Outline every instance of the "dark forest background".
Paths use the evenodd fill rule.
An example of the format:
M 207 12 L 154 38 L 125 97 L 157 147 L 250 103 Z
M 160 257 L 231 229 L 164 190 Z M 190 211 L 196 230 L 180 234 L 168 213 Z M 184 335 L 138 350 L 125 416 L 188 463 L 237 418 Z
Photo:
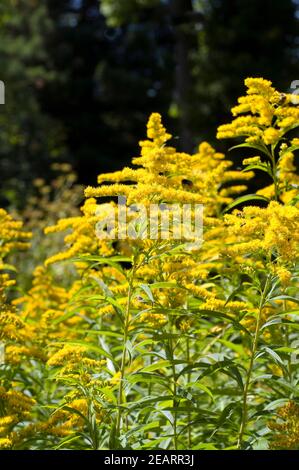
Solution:
M 216 126 L 229 120 L 231 107 L 244 91 L 243 79 L 247 76 L 261 76 L 272 80 L 275 86 L 284 91 L 289 91 L 291 82 L 299 78 L 299 42 L 298 5 L 292 0 L 33 0 L 0 0 L 0 78 L 6 85 L 6 104 L 0 106 L 0 205 L 22 206 L 30 192 L 32 182 L 36 177 L 51 178 L 50 166 L 53 161 L 72 163 L 81 184 L 95 184 L 97 174 L 121 168 L 138 154 L 138 141 L 144 137 L 147 118 L 153 110 L 161 113 L 177 147 L 191 152 L 200 141 L 207 140 L 225 152 L 232 142 L 215 142 Z

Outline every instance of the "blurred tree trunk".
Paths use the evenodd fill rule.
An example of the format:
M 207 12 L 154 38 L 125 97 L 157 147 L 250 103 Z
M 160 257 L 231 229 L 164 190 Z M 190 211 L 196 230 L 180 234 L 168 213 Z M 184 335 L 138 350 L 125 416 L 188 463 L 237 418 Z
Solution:
M 170 6 L 173 19 L 175 39 L 175 59 L 176 63 L 175 76 L 175 88 L 174 95 L 178 106 L 179 114 L 180 146 L 183 151 L 188 152 L 192 152 L 194 147 L 190 123 L 190 115 L 191 97 L 192 83 L 190 59 L 190 33 L 187 28 L 193 27 L 189 23 L 192 16 L 193 9 L 192 4 L 192 0 L 172 0 Z

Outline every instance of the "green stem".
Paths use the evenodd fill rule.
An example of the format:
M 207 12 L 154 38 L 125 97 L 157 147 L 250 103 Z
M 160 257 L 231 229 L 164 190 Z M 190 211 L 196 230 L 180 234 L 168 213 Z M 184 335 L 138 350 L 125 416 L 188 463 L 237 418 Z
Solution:
M 172 367 L 173 379 L 173 397 L 174 419 L 173 423 L 174 441 L 174 450 L 178 450 L 177 428 L 177 393 L 176 374 L 175 366 L 174 363 Z
M 118 410 L 116 424 L 116 434 L 119 438 L 122 420 L 122 408 L 121 406 L 124 402 L 124 383 L 125 373 L 127 358 L 127 342 L 129 333 L 130 317 L 130 313 L 131 303 L 133 291 L 133 285 L 134 277 L 136 269 L 135 265 L 134 265 L 130 274 L 129 278 L 129 282 L 127 302 L 125 314 L 124 318 L 123 335 L 123 347 L 121 360 L 120 373 L 120 377 L 117 400 Z
M 247 376 L 244 388 L 243 396 L 242 413 L 242 418 L 238 438 L 237 447 L 241 450 L 243 443 L 243 437 L 247 427 L 248 415 L 248 395 L 250 387 L 250 383 L 253 369 L 255 356 L 257 351 L 260 332 L 261 325 L 262 321 L 262 313 L 264 305 L 266 295 L 268 288 L 268 282 L 269 278 L 268 276 L 260 299 L 258 316 L 256 322 L 256 326 L 252 346 L 251 354 Z
M 285 339 L 285 344 L 288 349 L 290 346 L 289 330 L 287 326 L 286 326 L 282 329 L 283 331 L 283 336 Z M 290 381 L 291 381 L 292 377 L 292 366 L 291 357 L 288 353 L 287 365 L 288 364 L 287 370 L 288 372 L 288 377 L 285 378 Z M 284 300 L 283 303 L 283 308 L 285 312 L 287 309 L 286 304 L 286 300 Z
M 177 405 L 177 383 L 176 370 L 174 362 L 174 351 L 172 333 L 173 335 L 173 330 L 171 320 L 172 319 L 168 318 L 169 334 L 168 346 L 169 350 L 169 354 L 172 366 L 172 385 L 173 391 L 172 389 L 173 397 L 173 442 L 174 450 L 178 450 L 177 428 L 177 409 L 176 411 Z
M 272 169 L 273 181 L 274 185 L 275 199 L 277 202 L 279 199 L 279 191 L 277 173 L 277 166 L 274 153 L 272 151 L 271 153 Z
M 192 443 L 192 436 L 190 424 L 191 420 L 191 414 L 189 410 L 188 413 L 188 447 L 191 451 Z M 189 366 L 190 362 L 190 341 L 188 335 L 187 337 L 186 343 L 187 355 L 187 363 Z M 189 371 L 187 376 L 188 384 L 191 382 L 191 371 Z

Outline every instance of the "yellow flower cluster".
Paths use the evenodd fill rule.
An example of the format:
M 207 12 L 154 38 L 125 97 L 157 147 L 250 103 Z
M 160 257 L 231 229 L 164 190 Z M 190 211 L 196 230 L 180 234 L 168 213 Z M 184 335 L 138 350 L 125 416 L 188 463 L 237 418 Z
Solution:
M 247 254 L 255 252 L 265 255 L 270 259 L 271 255 L 275 255 L 280 259 L 284 261 L 297 260 L 299 255 L 299 209 L 293 206 L 288 206 L 282 205 L 275 201 L 271 201 L 267 208 L 262 208 L 251 206 L 246 207 L 241 211 L 235 211 L 233 214 L 225 215 L 225 222 L 230 233 L 236 237 L 232 245 L 228 244 L 226 248 L 227 253 L 232 254 Z
M 287 450 L 298 450 L 299 444 L 299 406 L 295 402 L 291 401 L 279 409 L 277 419 L 276 421 L 272 421 L 268 424 L 269 428 L 273 431 L 273 437 L 271 445 L 272 449 Z
M 218 138 L 246 137 L 246 142 L 251 143 L 258 143 L 266 146 L 276 144 L 286 131 L 298 123 L 299 115 L 299 109 L 293 106 L 293 95 L 289 94 L 279 94 L 273 87 L 270 81 L 259 78 L 248 78 L 244 81 L 247 88 L 247 94 L 238 99 L 238 105 L 232 108 L 232 112 L 233 116 L 238 116 L 229 124 L 221 125 L 218 129 Z
M 234 170 L 233 163 L 206 142 L 201 143 L 193 154 L 178 152 L 171 144 L 172 137 L 163 126 L 161 116 L 155 113 L 150 116 L 147 128 L 147 139 L 140 142 L 140 156 L 133 158 L 131 166 L 115 172 L 98 176 L 98 187 L 86 187 L 83 207 L 68 211 L 62 203 L 61 219 L 53 221 L 54 204 L 46 234 L 58 250 L 50 250 L 44 265 L 34 266 L 30 287 L 20 294 L 9 297 L 10 288 L 15 282 L 11 275 L 13 258 L 9 258 L 14 251 L 27 247 L 30 236 L 21 224 L 0 208 L 0 340 L 5 342 L 5 367 L 0 379 L 0 448 L 12 449 L 48 446 L 78 445 L 85 448 L 113 445 L 120 446 L 122 435 L 126 446 L 130 446 L 137 420 L 141 419 L 144 441 L 149 446 L 158 441 L 161 416 L 171 416 L 172 434 L 182 430 L 185 417 L 197 419 L 190 404 L 199 402 L 203 410 L 212 408 L 210 387 L 223 398 L 227 387 L 239 399 L 240 389 L 232 390 L 232 382 L 226 387 L 224 380 L 235 380 L 242 389 L 243 409 L 249 408 L 246 400 L 251 399 L 250 386 L 264 387 L 258 377 L 271 374 L 288 380 L 292 369 L 280 365 L 278 353 L 287 354 L 290 349 L 298 299 L 299 229 L 298 177 L 295 160 L 299 139 L 287 140 L 285 133 L 299 122 L 299 116 L 290 96 L 277 92 L 268 80 L 250 78 L 246 80 L 247 93 L 233 109 L 234 121 L 219 128 L 219 138 L 245 136 L 246 144 L 254 146 L 254 156 L 243 160 L 244 171 Z M 126 209 L 141 203 L 148 212 L 153 204 L 171 205 L 203 204 L 203 240 L 191 249 L 187 248 L 186 237 L 152 238 L 147 231 L 143 237 L 132 239 L 127 233 L 123 237 L 115 227 L 110 238 L 100 238 L 97 227 L 123 209 L 116 202 L 117 196 L 126 196 Z M 273 448 L 294 448 L 297 444 L 297 405 L 291 404 L 279 411 L 278 423 L 268 426 L 279 435 L 273 441 Z M 246 182 L 255 176 L 251 169 L 266 171 L 273 183 L 253 195 L 237 197 L 246 191 Z M 263 391 L 254 403 L 262 407 L 271 388 L 267 381 Z M 34 183 L 47 201 L 51 193 L 41 179 Z M 32 229 L 44 227 L 45 220 L 35 213 Z M 138 212 L 128 212 L 128 224 L 138 221 Z M 230 435 L 221 447 L 235 445 Z M 232 416 L 233 430 L 237 428 L 237 414 Z M 187 445 L 181 432 L 179 446 Z M 265 358 L 270 351 L 275 364 Z M 240 435 L 246 433 L 246 425 L 242 424 Z M 170 435 L 168 423 L 162 431 Z M 179 220 L 179 229 L 183 233 L 183 221 Z M 216 417 L 219 410 L 218 403 L 213 412 Z
M 0 208 L 0 267 L 3 260 L 5 256 L 6 256 L 14 250 L 20 250 L 25 249 L 29 247 L 27 240 L 31 239 L 31 233 L 28 232 L 22 229 L 23 225 L 22 221 L 17 221 L 12 218 L 6 211 Z

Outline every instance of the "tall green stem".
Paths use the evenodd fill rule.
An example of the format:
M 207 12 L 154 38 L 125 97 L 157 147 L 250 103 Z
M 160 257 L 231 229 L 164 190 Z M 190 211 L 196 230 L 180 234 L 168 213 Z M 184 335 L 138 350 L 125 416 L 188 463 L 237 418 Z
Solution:
M 126 366 L 127 358 L 127 343 L 129 331 L 130 319 L 130 313 L 131 305 L 133 290 L 133 284 L 136 267 L 134 263 L 129 278 L 128 294 L 126 308 L 124 317 L 123 332 L 123 345 L 121 361 L 120 370 L 120 379 L 119 384 L 117 401 L 118 409 L 116 425 L 116 435 L 119 436 L 121 427 L 122 417 L 122 405 L 124 401 L 124 396 L 123 398 L 124 390 L 124 382 Z
M 190 423 L 191 423 L 191 414 L 189 410 L 188 413 L 188 448 L 191 449 L 192 445 L 192 435 Z M 190 341 L 188 335 L 187 337 L 186 343 L 187 355 L 187 363 L 189 366 L 190 362 Z M 191 380 L 191 371 L 189 371 L 187 376 L 188 384 L 190 384 Z
M 242 418 L 239 432 L 237 445 L 240 450 L 243 444 L 243 437 L 247 427 L 248 415 L 248 397 L 255 356 L 257 351 L 261 325 L 262 323 L 262 313 L 268 288 L 268 284 L 269 276 L 265 283 L 263 291 L 261 295 L 259 306 L 258 317 L 257 316 L 255 331 L 252 345 L 250 361 L 243 393 L 242 414 Z
M 174 356 L 173 335 L 173 330 L 172 325 L 171 318 L 168 317 L 168 329 L 169 333 L 168 346 L 169 357 L 172 365 L 172 383 L 173 405 L 173 442 L 174 450 L 178 450 L 177 427 L 177 382 L 176 369 L 174 361 L 175 360 Z
M 270 155 L 272 163 L 272 172 L 274 188 L 275 200 L 278 201 L 279 197 L 279 184 L 277 176 L 277 166 L 275 158 L 274 151 L 270 153 Z
M 178 450 L 177 428 L 177 404 L 178 406 L 177 399 L 177 394 L 176 371 L 174 362 L 172 366 L 173 382 L 173 406 L 174 410 L 173 423 L 174 443 L 174 450 Z

